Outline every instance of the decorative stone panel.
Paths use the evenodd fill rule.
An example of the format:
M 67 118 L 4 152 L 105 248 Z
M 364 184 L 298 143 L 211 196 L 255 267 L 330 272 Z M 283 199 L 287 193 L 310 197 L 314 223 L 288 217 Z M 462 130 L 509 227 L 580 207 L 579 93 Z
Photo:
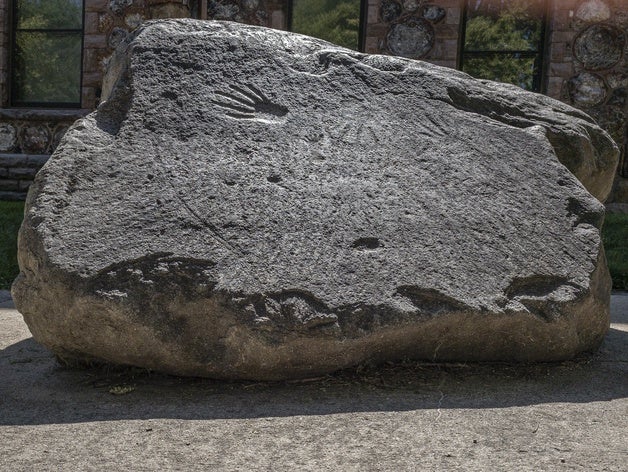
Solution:
M 288 0 L 207 0 L 205 11 L 201 11 L 201 18 L 238 22 L 281 29 L 287 29 L 287 21 Z
M 0 152 L 10 152 L 14 151 L 17 146 L 17 132 L 16 127 L 9 123 L 0 123 Z
M 368 0 L 368 6 L 365 45 L 366 52 L 397 55 L 417 59 L 423 59 L 436 64 L 456 68 L 461 8 L 461 2 L 457 0 Z
M 596 70 L 609 69 L 620 61 L 626 43 L 625 34 L 617 27 L 605 24 L 594 24 L 579 33 L 574 42 L 574 54 L 577 60 L 582 64 L 584 69 L 589 70 Z
M 389 52 L 395 55 L 417 59 L 424 57 L 431 50 L 434 45 L 435 35 L 434 29 L 428 21 L 422 18 L 410 17 L 401 22 L 395 23 L 391 25 L 386 38 L 386 47 Z

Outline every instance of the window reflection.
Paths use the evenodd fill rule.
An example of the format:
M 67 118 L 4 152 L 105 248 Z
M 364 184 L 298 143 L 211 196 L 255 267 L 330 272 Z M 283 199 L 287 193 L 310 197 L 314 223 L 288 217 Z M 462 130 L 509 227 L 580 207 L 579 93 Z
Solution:
M 291 31 L 323 39 L 341 46 L 356 50 L 360 48 L 359 41 L 361 6 L 361 0 L 292 0 Z
M 80 106 L 81 56 L 83 12 L 82 0 L 16 0 L 14 6 L 14 24 L 11 92 L 13 105 L 72 106 Z
M 511 83 L 528 90 L 540 91 L 540 86 L 543 32 L 544 28 L 544 0 L 487 0 L 467 0 L 465 14 L 465 27 L 464 44 L 461 61 L 462 69 L 475 77 Z

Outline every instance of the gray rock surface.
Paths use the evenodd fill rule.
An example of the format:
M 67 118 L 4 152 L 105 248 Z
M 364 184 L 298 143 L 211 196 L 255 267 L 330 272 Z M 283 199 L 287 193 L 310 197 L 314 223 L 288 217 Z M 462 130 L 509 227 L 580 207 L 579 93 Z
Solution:
M 607 330 L 610 283 L 599 232 L 604 208 L 558 160 L 576 139 L 589 167 L 617 158 L 611 139 L 584 114 L 548 98 L 502 85 L 474 80 L 461 73 L 406 59 L 360 54 L 300 35 L 230 23 L 176 20 L 146 23 L 118 48 L 103 88 L 105 100 L 96 112 L 71 127 L 31 188 L 19 241 L 20 275 L 13 286 L 13 297 L 35 338 L 65 361 L 102 361 L 134 365 L 177 374 L 230 378 L 278 379 L 313 375 L 360 363 L 399 359 L 540 361 L 564 359 L 597 348 Z

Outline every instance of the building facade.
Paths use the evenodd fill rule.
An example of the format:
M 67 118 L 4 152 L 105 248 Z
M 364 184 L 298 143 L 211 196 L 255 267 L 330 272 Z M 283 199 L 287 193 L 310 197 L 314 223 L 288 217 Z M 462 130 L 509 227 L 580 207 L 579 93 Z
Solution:
M 628 202 L 628 97 L 628 0 L 614 0 L 310 0 L 0 0 L 0 199 L 23 199 L 36 171 L 46 162 L 71 122 L 95 109 L 99 101 L 102 78 L 113 50 L 129 32 L 148 19 L 186 17 L 235 21 L 308 34 L 368 53 L 400 55 L 466 71 L 475 76 L 510 82 L 568 103 L 587 112 L 613 137 L 622 150 L 615 190 L 609 201 Z

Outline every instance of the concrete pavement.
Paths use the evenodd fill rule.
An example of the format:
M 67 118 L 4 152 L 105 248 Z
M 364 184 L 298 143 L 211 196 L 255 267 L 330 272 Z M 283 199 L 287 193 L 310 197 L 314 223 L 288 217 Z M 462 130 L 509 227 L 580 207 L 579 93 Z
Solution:
M 19 313 L 0 295 L 0 470 L 273 470 L 418 470 L 531 470 L 627 471 L 628 458 L 628 293 L 615 293 L 612 298 L 613 325 L 600 351 L 591 356 L 564 363 L 528 365 L 434 365 L 413 363 L 387 365 L 377 369 L 369 366 L 310 381 L 273 383 L 231 382 L 176 378 L 138 370 L 70 369 L 59 366 L 48 352 L 33 341 Z

